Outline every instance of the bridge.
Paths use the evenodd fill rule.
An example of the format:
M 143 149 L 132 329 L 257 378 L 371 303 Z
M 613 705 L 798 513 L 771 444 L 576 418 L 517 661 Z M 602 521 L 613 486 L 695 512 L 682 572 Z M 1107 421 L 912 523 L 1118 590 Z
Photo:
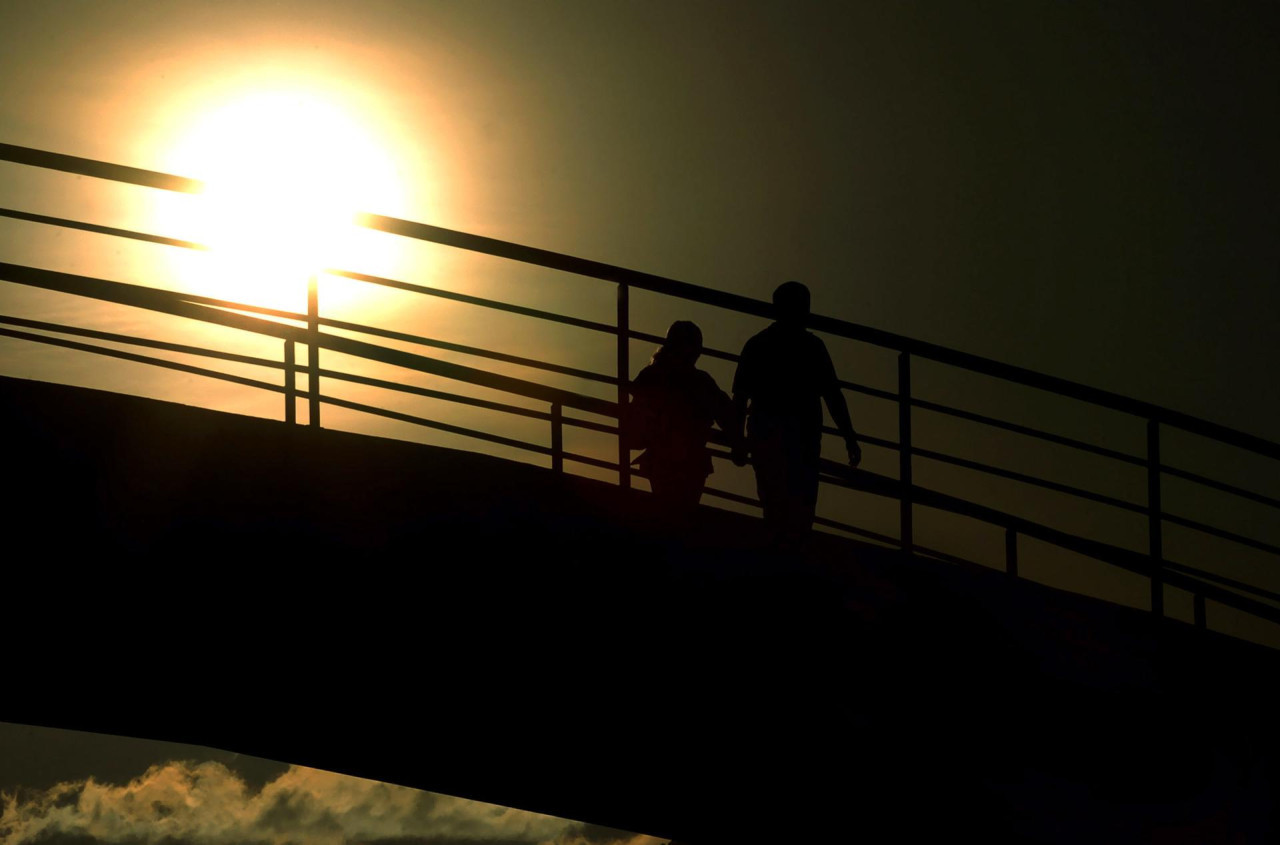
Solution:
M 869 469 L 851 473 L 824 462 L 822 531 L 804 554 L 782 559 L 763 551 L 751 493 L 718 485 L 689 534 L 658 531 L 618 420 L 640 344 L 658 343 L 657 328 L 634 320 L 638 295 L 755 320 L 771 316 L 767 302 L 501 240 L 368 214 L 364 227 L 612 286 L 616 307 L 610 322 L 335 267 L 325 275 L 609 338 L 611 372 L 352 321 L 321 310 L 319 278 L 302 313 L 21 264 L 0 263 L 5 286 L 128 308 L 249 335 L 278 349 L 274 357 L 8 313 L 0 315 L 0 335 L 27 344 L 198 376 L 280 397 L 275 421 L 11 377 L 0 383 L 14 503 L 6 528 L 18 561 L 8 576 L 10 642 L 59 635 L 75 645 L 59 660 L 22 648 L 0 719 L 207 744 L 701 843 L 982 828 L 996 836 L 1044 838 L 1064 784 L 1108 797 L 1089 812 L 1126 830 L 1218 830 L 1234 818 L 1210 798 L 1244 778 L 1273 797 L 1280 781 L 1267 683 L 1279 641 L 1274 539 L 1264 533 L 1280 503 L 1270 491 L 1171 462 L 1170 449 L 1191 437 L 1273 468 L 1280 444 L 1144 402 L 818 314 L 811 329 L 892 363 L 892 384 L 841 383 L 852 398 L 881 409 L 888 431 L 863 427 Z M 935 397 L 919 385 L 940 368 L 993 381 L 1082 418 L 1128 419 L 1141 435 L 1134 451 Z M 1036 473 L 1032 453 L 1000 449 L 1001 461 L 936 448 L 946 423 L 1069 452 L 1141 483 L 1138 498 Z M 178 176 L 1 144 L 0 160 L 165 191 L 197 192 L 201 185 Z M 1076 593 L 1030 579 L 1045 551 L 1143 585 L 1144 601 L 1116 600 L 1087 579 L 1065 579 Z M 523 427 L 464 425 L 345 395 L 334 384 L 472 408 Z M 460 438 L 471 450 L 403 442 L 325 427 L 337 409 Z M 3 208 L 9 219 L 187 251 L 206 247 L 158 234 Z M 928 485 L 941 466 L 1055 497 L 1053 509 L 1017 507 L 983 484 Z M 942 532 L 919 537 L 924 520 L 940 513 L 998 538 L 989 560 Z M 1203 514 L 1171 509 L 1200 505 L 1192 487 L 1269 514 L 1256 533 L 1223 527 L 1221 499 L 1205 497 Z M 890 524 L 863 519 L 870 499 L 890 505 Z M 1140 541 L 1114 528 L 1113 517 L 1140 525 Z M 731 365 L 734 353 L 711 345 L 706 356 Z M 1180 560 L 1165 540 L 1204 557 Z M 585 431 L 596 448 L 565 446 Z

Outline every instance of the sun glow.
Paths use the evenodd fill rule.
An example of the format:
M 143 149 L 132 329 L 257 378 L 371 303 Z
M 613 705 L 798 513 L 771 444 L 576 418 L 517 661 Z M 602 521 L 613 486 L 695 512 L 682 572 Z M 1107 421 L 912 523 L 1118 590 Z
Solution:
M 304 91 L 280 90 L 240 95 L 202 113 L 173 147 L 168 158 L 172 171 L 204 180 L 206 191 L 196 196 L 172 196 L 158 212 L 162 229 L 209 246 L 210 252 L 172 255 L 176 281 L 187 290 L 230 300 L 293 310 L 304 306 L 308 278 L 329 267 L 388 275 L 397 245 L 354 224 L 355 215 L 365 210 L 396 214 L 403 205 L 401 181 L 392 160 L 363 124 L 334 102 Z M 326 297 L 326 306 L 340 305 L 354 295 L 348 287 Z

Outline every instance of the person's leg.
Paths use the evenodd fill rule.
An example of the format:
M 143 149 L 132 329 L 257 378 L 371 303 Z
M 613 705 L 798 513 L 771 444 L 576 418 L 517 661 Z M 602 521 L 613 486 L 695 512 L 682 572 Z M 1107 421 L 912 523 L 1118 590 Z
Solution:
M 684 467 L 676 470 L 664 469 L 656 470 L 651 474 L 650 482 L 659 511 L 663 518 L 674 524 L 682 524 L 691 519 L 697 507 L 705 482 L 705 476 L 690 474 Z
M 750 444 L 751 457 L 756 479 L 757 492 L 763 511 L 763 516 L 771 541 L 775 541 L 785 529 L 788 505 L 786 463 L 780 439 L 776 437 L 753 439 Z
M 820 460 L 820 438 L 806 435 L 794 435 L 788 439 L 785 448 L 785 514 L 783 536 L 791 544 L 802 544 L 811 532 L 816 513 Z

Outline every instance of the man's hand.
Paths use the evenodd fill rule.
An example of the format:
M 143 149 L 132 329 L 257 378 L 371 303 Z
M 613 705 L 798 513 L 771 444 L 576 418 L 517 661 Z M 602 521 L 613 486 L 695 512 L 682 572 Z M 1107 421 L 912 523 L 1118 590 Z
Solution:
M 848 454 L 848 460 L 850 468 L 857 468 L 861 462 L 862 456 L 862 451 L 856 439 L 851 438 L 845 441 Z

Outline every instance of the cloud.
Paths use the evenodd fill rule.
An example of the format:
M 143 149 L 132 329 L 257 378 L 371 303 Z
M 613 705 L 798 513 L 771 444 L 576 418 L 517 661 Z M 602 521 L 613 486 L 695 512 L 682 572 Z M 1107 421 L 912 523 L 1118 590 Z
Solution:
M 0 818 L 0 845 L 178 845 L 451 845 L 465 843 L 515 845 L 657 845 L 658 840 L 548 816 L 303 767 L 293 766 L 255 793 L 232 771 L 219 762 L 171 762 L 150 767 L 143 775 L 121 786 L 92 780 L 59 784 L 46 790 L 2 795 Z

